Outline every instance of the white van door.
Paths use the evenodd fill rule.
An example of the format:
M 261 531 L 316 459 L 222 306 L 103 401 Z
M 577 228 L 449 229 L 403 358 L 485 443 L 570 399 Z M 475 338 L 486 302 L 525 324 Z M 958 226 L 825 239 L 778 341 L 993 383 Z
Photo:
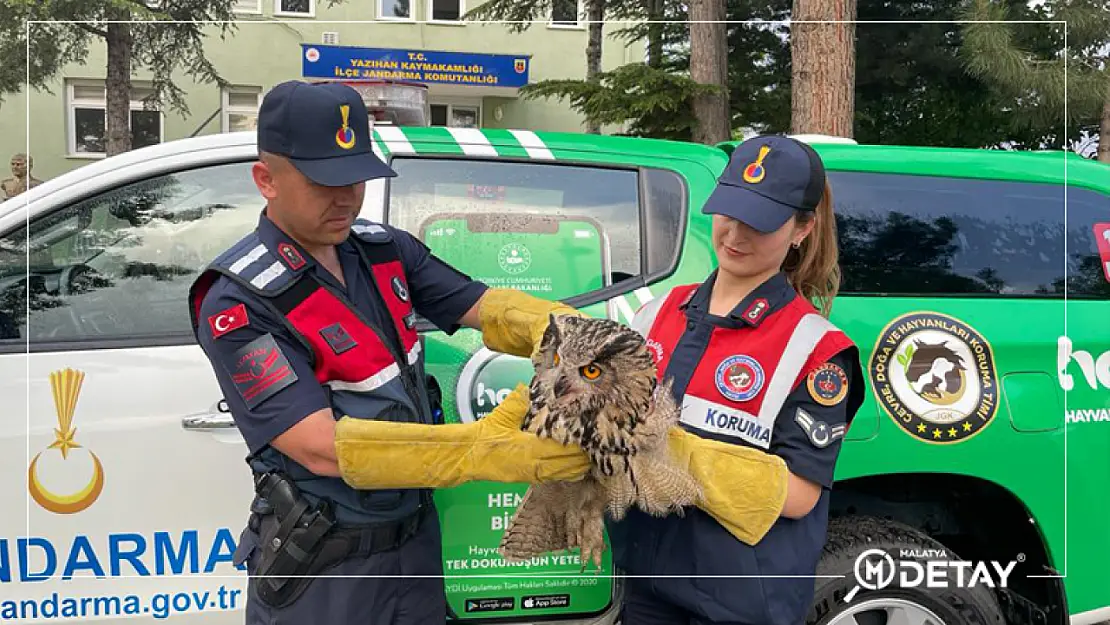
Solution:
M 103 622 L 153 623 L 172 616 L 177 622 L 242 623 L 246 575 L 230 563 L 253 496 L 244 443 L 225 411 L 211 368 L 190 332 L 186 293 L 199 269 L 256 225 L 263 203 L 250 175 L 250 161 L 189 169 L 98 192 L 0 234 L 0 392 L 5 410 L 0 412 L 0 507 L 0 622 L 91 618 Z

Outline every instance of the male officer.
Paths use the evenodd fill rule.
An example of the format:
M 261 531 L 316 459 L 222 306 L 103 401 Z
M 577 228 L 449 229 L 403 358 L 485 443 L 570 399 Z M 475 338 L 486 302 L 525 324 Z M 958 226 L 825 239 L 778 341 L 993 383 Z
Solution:
M 373 456 L 344 461 L 335 453 L 335 421 L 341 417 L 430 424 L 436 411 L 429 401 L 416 313 L 450 334 L 461 325 L 481 329 L 487 347 L 521 353 L 534 349 L 551 313 L 578 314 L 570 307 L 475 282 L 436 258 L 421 242 L 402 230 L 358 219 L 367 180 L 397 175 L 372 153 L 367 111 L 356 91 L 339 83 L 314 85 L 293 81 L 277 85 L 263 100 L 257 121 L 259 159 L 251 173 L 266 203 L 256 229 L 213 261 L 190 289 L 190 313 L 199 344 L 208 358 L 236 423 L 247 444 L 257 493 L 235 560 L 250 572 L 246 623 L 311 625 L 347 623 L 440 624 L 446 617 L 439 521 L 428 489 L 359 490 L 345 483 L 340 466 L 380 462 Z M 496 414 L 487 433 L 517 453 L 484 456 L 471 465 L 480 473 L 506 481 L 572 479 L 585 473 L 587 462 L 581 452 L 519 432 L 520 405 Z

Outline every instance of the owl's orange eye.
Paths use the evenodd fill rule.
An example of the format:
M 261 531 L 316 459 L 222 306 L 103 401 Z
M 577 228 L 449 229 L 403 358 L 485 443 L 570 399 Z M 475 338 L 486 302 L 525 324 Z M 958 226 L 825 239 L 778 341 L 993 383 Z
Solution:
M 595 365 L 591 364 L 583 367 L 580 370 L 583 376 L 588 379 L 593 380 L 597 379 L 601 374 L 601 369 Z
M 560 361 L 560 359 L 558 353 L 555 353 L 553 357 L 553 364 L 558 365 Z

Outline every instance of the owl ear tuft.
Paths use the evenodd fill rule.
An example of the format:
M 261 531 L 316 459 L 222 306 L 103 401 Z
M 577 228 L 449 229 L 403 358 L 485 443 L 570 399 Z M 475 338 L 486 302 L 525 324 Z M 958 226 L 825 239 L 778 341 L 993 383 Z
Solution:
M 561 338 L 561 326 L 557 316 L 553 313 L 549 313 L 549 323 L 543 334 L 541 341 L 541 348 L 546 349 L 560 342 Z

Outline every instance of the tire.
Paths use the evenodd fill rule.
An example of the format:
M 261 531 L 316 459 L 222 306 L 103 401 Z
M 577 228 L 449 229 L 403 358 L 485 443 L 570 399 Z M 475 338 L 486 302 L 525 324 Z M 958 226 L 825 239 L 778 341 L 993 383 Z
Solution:
M 890 584 L 877 590 L 860 588 L 847 604 L 844 597 L 857 586 L 855 568 L 857 558 L 867 549 L 880 549 L 899 560 L 914 560 L 923 564 L 931 559 L 956 560 L 960 557 L 942 544 L 910 526 L 869 516 L 849 516 L 830 520 L 826 544 L 816 572 L 819 577 L 815 581 L 815 594 L 806 625 L 885 625 L 889 622 L 903 622 L 893 612 L 902 611 L 911 615 L 909 622 L 931 625 L 1005 625 L 1005 620 L 994 594 L 988 586 L 980 585 L 970 588 L 955 588 L 956 578 L 954 573 L 947 576 L 948 588 L 926 588 L 900 587 L 897 577 Z M 942 550 L 947 555 L 931 558 L 920 551 Z M 902 557 L 901 549 L 917 551 L 914 557 Z

